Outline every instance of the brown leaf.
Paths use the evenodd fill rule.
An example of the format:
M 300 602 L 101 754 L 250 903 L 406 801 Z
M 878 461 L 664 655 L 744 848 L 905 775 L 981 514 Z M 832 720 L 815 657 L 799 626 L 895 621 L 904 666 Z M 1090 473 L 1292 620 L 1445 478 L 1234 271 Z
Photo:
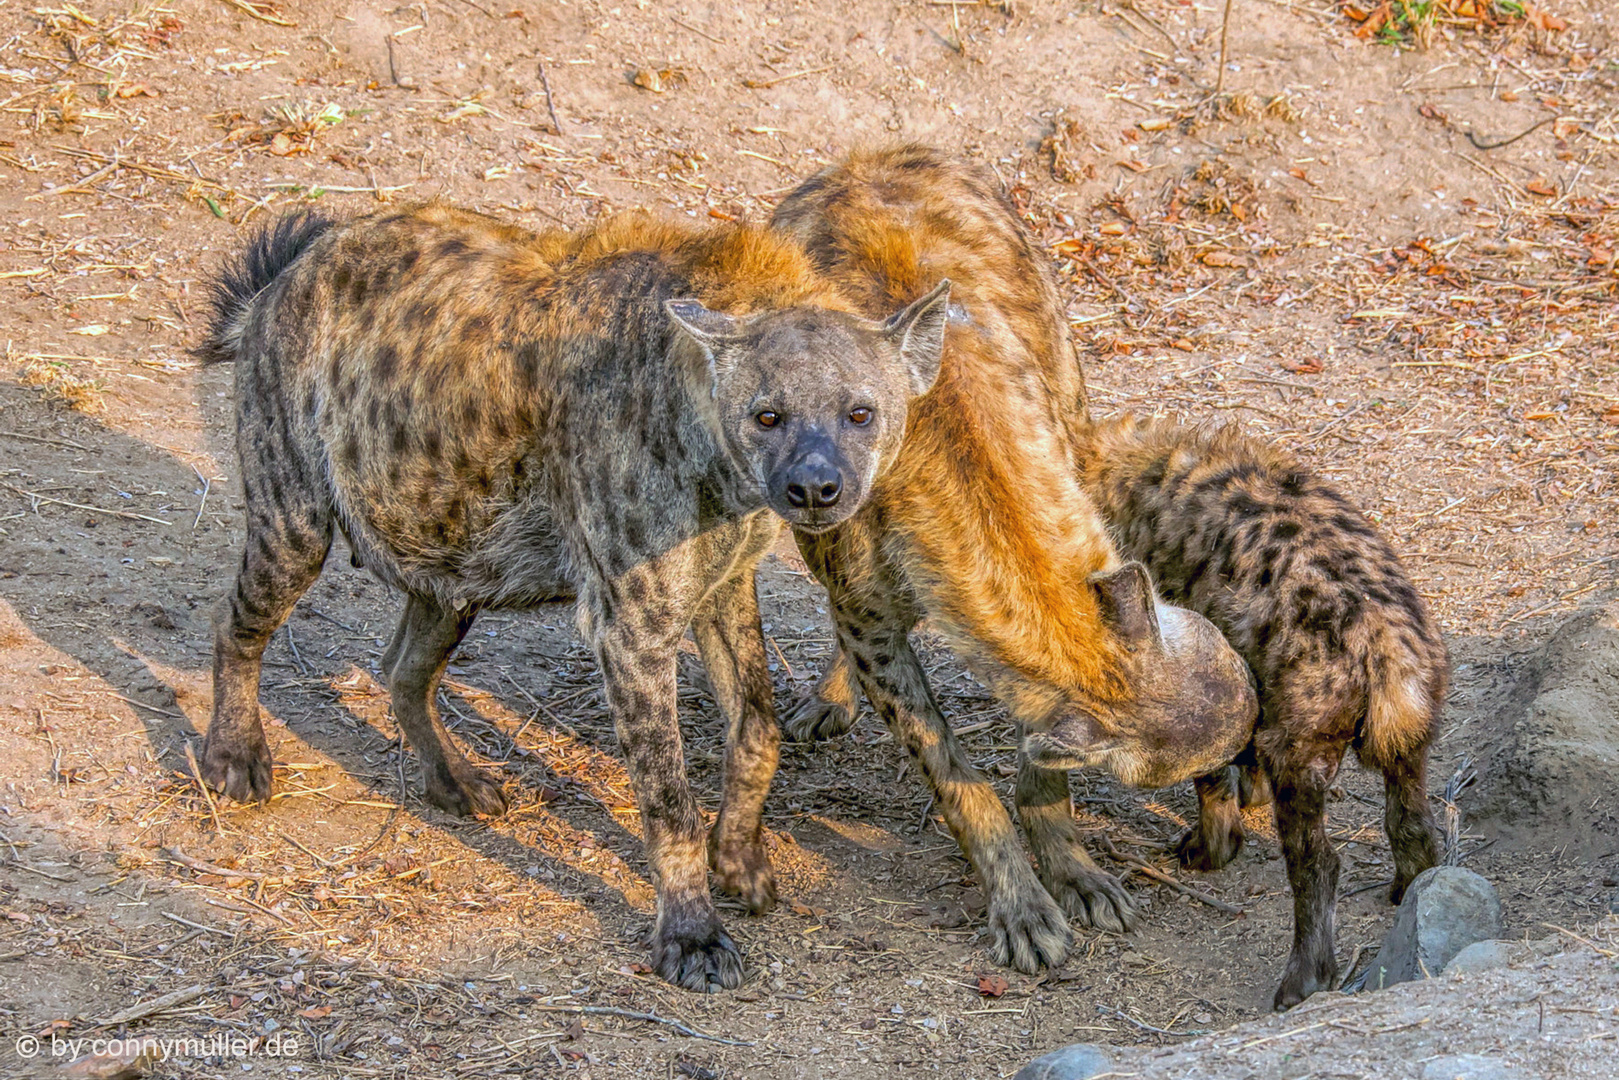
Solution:
M 654 93 L 662 93 L 664 89 L 662 77 L 658 71 L 643 68 L 637 70 L 634 74 L 632 81 L 635 86 L 648 90 Z
M 115 97 L 126 99 L 141 96 L 158 96 L 157 92 L 153 90 L 144 83 L 122 84 L 115 89 Z
M 998 998 L 1004 995 L 1010 988 L 1010 984 L 1004 978 L 997 974 L 981 975 L 978 980 L 978 989 L 982 996 L 993 998 Z
M 1171 342 L 1172 347 L 1184 351 L 1193 351 L 1196 345 L 1188 338 L 1182 337 Z
M 286 132 L 277 132 L 272 138 L 269 148 L 272 154 L 278 156 L 289 156 L 297 151 L 291 139 Z
M 1566 30 L 1568 25 L 1566 21 L 1543 10 L 1532 4 L 1525 4 L 1525 16 L 1527 21 L 1545 31 L 1552 32 Z
M 1109 222 L 1101 225 L 1098 230 L 1102 235 L 1111 236 L 1123 236 L 1128 229 L 1122 222 Z
M 564 1031 L 563 1037 L 570 1041 L 576 1041 L 584 1036 L 585 1032 L 582 1019 L 581 1017 L 575 1017 L 567 1026 Z
M 1216 250 L 1203 253 L 1200 257 L 1200 261 L 1207 266 L 1216 267 L 1234 267 L 1243 265 L 1242 260 L 1229 252 Z
M 1613 425 L 1619 425 L 1619 405 L 1611 408 L 1602 415 L 1602 420 L 1607 423 Z
M 1280 360 L 1280 366 L 1290 372 L 1301 374 L 1313 374 L 1321 372 L 1323 368 L 1321 360 L 1315 357 L 1310 357 L 1302 360 L 1286 359 Z
M 320 1019 L 329 1016 L 333 1010 L 332 1006 L 327 1005 L 307 1008 L 298 1012 L 299 1016 L 306 1019 Z
M 1537 178 L 1525 184 L 1525 188 L 1529 193 L 1544 197 L 1556 197 L 1559 193 L 1556 188 L 1541 178 Z
M 1137 160 L 1125 160 L 1118 163 L 1120 166 L 1137 173 L 1143 173 L 1149 171 L 1150 166 Z

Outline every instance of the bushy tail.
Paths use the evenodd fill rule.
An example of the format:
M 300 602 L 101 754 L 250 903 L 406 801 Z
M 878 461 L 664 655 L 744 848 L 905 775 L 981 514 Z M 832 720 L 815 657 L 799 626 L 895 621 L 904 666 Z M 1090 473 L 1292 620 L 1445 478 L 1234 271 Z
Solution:
M 205 364 L 234 361 L 240 340 L 241 320 L 252 300 L 321 235 L 336 223 L 331 219 L 305 210 L 282 216 L 272 225 L 258 231 L 240 252 L 226 260 L 211 283 L 210 310 L 205 338 L 193 353 Z
M 1424 754 L 1434 734 L 1445 693 L 1444 660 L 1426 663 L 1403 647 L 1394 645 L 1373 658 L 1368 707 L 1361 730 L 1357 733 L 1356 748 L 1363 761 L 1378 768 L 1386 768 L 1399 758 L 1416 753 Z

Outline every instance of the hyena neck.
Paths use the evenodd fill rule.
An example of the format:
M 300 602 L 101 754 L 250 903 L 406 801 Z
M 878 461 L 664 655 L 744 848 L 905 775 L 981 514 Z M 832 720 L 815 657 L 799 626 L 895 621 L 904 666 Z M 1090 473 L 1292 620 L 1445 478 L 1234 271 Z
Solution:
M 1058 418 L 1030 421 L 1043 414 L 1038 402 L 1006 404 L 1007 389 L 992 395 L 962 354 L 968 351 L 958 339 L 950 371 L 917 407 L 898 466 L 884 493 L 890 518 L 904 540 L 903 559 L 929 613 L 960 646 L 981 654 L 978 665 L 994 672 L 1003 688 L 1024 679 L 1040 685 L 1026 690 L 1032 703 L 1053 694 L 1103 703 L 1118 701 L 1128 694 L 1124 650 L 1106 629 L 1087 578 L 1093 573 L 1117 568 L 1119 560 L 1102 523 L 1074 475 L 1068 437 Z

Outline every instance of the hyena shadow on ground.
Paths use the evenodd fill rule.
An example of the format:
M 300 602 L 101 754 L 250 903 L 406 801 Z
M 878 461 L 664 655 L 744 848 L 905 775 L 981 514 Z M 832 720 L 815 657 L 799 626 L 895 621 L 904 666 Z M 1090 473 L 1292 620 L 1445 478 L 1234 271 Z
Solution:
M 211 703 L 212 618 L 241 553 L 240 495 L 227 421 L 208 416 L 209 450 L 227 482 L 204 484 L 184 457 L 86 416 L 43 404 L 33 391 L 0 384 L 1 426 L 44 441 L 3 440 L 13 452 L 0 478 L 11 489 L 0 493 L 0 595 L 39 644 L 80 664 L 36 663 L 14 681 L 54 751 L 44 757 L 48 773 L 96 779 L 96 769 L 135 769 L 143 796 L 106 822 L 121 834 L 165 797 L 188 789 L 187 742 L 199 748 Z M 644 873 L 639 838 L 614 816 L 635 806 L 603 706 L 595 663 L 573 634 L 571 605 L 486 616 L 454 659 L 441 694 L 442 713 L 458 740 L 505 780 L 515 806 L 493 827 L 458 820 L 425 803 L 413 753 L 405 751 L 402 825 L 429 826 L 516 874 L 540 879 L 564 897 L 625 907 Z M 401 801 L 399 743 L 386 692 L 374 677 L 375 664 L 404 600 L 348 561 L 338 544 L 323 574 L 266 652 L 263 704 L 286 796 L 264 808 L 217 805 L 227 828 L 249 837 L 275 830 L 300 832 L 306 844 L 358 849 L 377 835 L 381 806 Z M 710 704 L 698 709 L 693 665 L 684 665 L 681 702 L 699 784 L 718 783 L 703 745 L 720 743 L 723 725 Z M 616 870 L 605 874 L 582 870 L 559 851 L 611 853 Z M 199 380 L 205 415 L 225 377 L 204 372 Z M 6 780 L 39 779 L 35 761 L 13 760 Z M 334 770 L 361 787 L 340 792 Z M 209 476 L 209 464 L 200 453 L 191 459 Z M 391 834 L 374 850 L 386 856 Z

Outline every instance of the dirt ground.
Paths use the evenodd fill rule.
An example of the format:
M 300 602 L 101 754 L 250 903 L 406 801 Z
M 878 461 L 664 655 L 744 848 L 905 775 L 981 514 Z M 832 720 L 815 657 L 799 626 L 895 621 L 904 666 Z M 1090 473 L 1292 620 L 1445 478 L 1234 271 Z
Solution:
M 189 361 L 209 267 L 251 227 L 290 206 L 362 213 L 386 202 L 439 196 L 538 227 L 638 206 L 701 218 L 761 218 L 793 184 L 856 144 L 925 139 L 995 167 L 1061 270 L 1098 408 L 1228 419 L 1293 449 L 1352 494 L 1401 550 L 1451 642 L 1456 684 L 1433 764 L 1434 795 L 1455 784 L 1460 861 L 1498 883 L 1512 938 L 1589 925 L 1608 910 L 1619 873 L 1619 822 L 1611 795 L 1567 829 L 1615 836 L 1606 854 L 1574 859 L 1559 832 L 1509 842 L 1468 812 L 1467 779 L 1529 653 L 1564 616 L 1618 593 L 1619 54 L 1608 0 L 1574 0 L 1488 24 L 1455 14 L 1475 1 L 1426 6 L 1435 21 L 1375 31 L 1318 1 L 1237 0 L 1222 78 L 1220 5 L 1164 0 L 1109 3 L 738 0 L 734 3 L 438 0 L 396 7 L 177 0 L 170 6 L 0 0 L 0 534 L 0 948 L 0 1074 L 41 1075 L 16 1039 L 116 1035 L 120 1011 L 195 987 L 128 1030 L 167 1038 L 225 1031 L 252 1041 L 253 1057 L 191 1055 L 152 1066 L 158 1076 L 437 1076 L 550 1070 L 621 1076 L 1008 1077 L 1027 1059 L 1072 1040 L 1162 1046 L 1265 1014 L 1288 947 L 1292 908 L 1270 822 L 1254 816 L 1249 847 L 1222 873 L 1183 876 L 1162 853 L 1196 806 L 1189 790 L 1135 793 L 1097 776 L 1077 776 L 1078 811 L 1090 829 L 1244 911 L 1236 918 L 1132 876 L 1144 926 L 1129 938 L 1083 932 L 1065 969 L 1032 977 L 993 968 L 979 933 L 984 903 L 918 779 L 870 717 L 834 744 L 787 747 L 767 818 L 784 903 L 763 919 L 727 913 L 749 969 L 743 991 L 702 999 L 659 984 L 640 965 L 652 907 L 633 804 L 587 656 L 564 610 L 485 616 L 452 667 L 445 710 L 476 761 L 505 775 L 516 809 L 500 822 L 455 821 L 426 806 L 372 670 L 401 603 L 339 553 L 268 652 L 263 692 L 280 792 L 267 810 L 209 803 L 191 782 L 186 749 L 209 715 L 210 611 L 230 582 L 241 532 L 226 372 Z M 1380 786 L 1351 765 L 1329 820 L 1345 861 L 1337 948 L 1347 966 L 1388 927 Z M 830 645 L 822 595 L 784 544 L 760 577 L 781 702 L 807 688 Z M 980 766 L 1004 784 L 1012 769 L 1011 725 L 946 651 L 926 641 L 934 683 Z M 693 781 L 708 808 L 718 799 L 719 722 L 693 653 L 682 689 Z M 297 1053 L 269 1056 L 275 1037 L 296 1038 Z

